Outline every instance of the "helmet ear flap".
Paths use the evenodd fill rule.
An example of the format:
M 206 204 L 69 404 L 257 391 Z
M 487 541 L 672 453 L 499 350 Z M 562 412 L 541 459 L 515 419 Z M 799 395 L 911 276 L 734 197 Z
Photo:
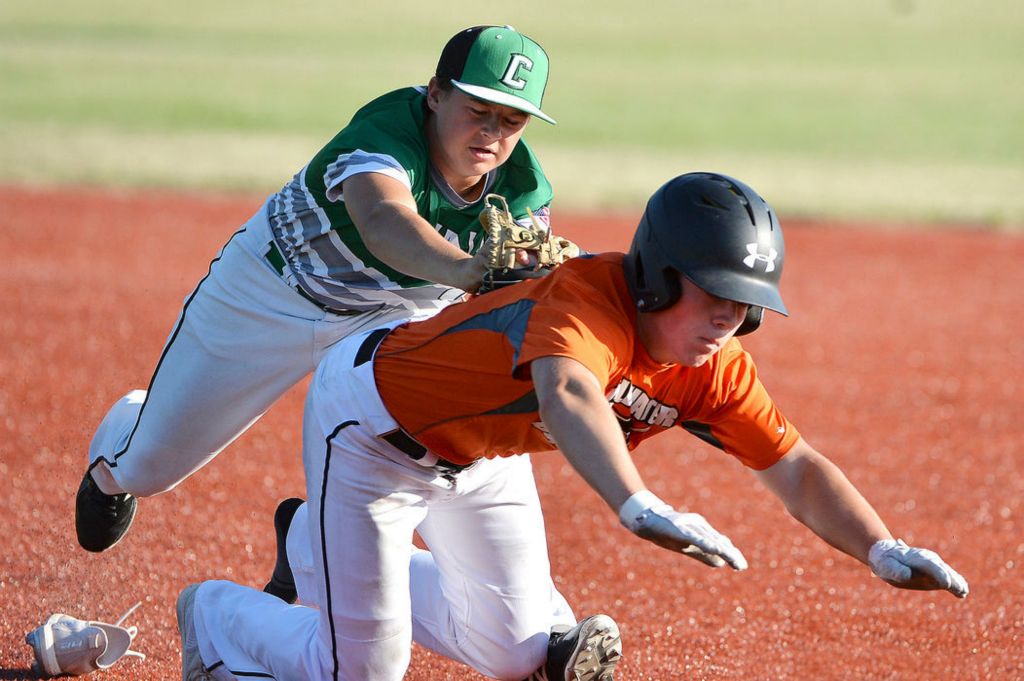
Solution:
M 682 296 L 681 276 L 674 268 L 668 267 L 664 267 L 658 274 L 661 279 L 663 294 L 662 299 L 663 301 L 659 308 L 664 308 L 675 304 Z
M 734 335 L 739 336 L 751 333 L 759 327 L 763 318 L 763 307 L 759 306 L 749 305 L 744 320 L 740 325 Z
M 623 263 L 629 288 L 634 299 L 638 310 L 645 312 L 653 312 L 673 305 L 680 298 L 682 291 L 679 272 L 661 259 L 655 251 L 642 252 L 637 250 L 626 255 Z

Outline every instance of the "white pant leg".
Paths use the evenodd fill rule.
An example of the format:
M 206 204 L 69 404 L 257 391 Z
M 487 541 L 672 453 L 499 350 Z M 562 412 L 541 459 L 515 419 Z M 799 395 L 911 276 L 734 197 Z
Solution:
M 313 546 L 309 538 L 308 524 L 308 504 L 303 504 L 295 511 L 286 539 L 287 558 L 292 572 L 296 590 L 298 602 L 307 605 L 316 603 L 318 575 L 313 554 Z
M 418 529 L 432 551 L 412 550 L 410 577 L 413 641 L 495 678 L 522 679 L 544 662 L 549 631 L 556 625 L 575 625 L 574 613 L 551 580 L 544 526 L 529 459 L 525 456 L 482 462 L 457 477 L 455 489 L 442 492 L 450 500 L 429 502 L 427 516 Z M 297 509 L 287 538 L 288 556 L 300 603 L 319 606 L 318 575 L 307 520 L 308 503 Z
M 315 609 L 287 604 L 275 596 L 227 581 L 204 582 L 196 592 L 193 616 L 202 658 L 218 679 L 234 679 L 271 673 L 276 681 L 329 679 L 315 650 L 298 650 L 301 644 L 315 641 L 315 633 L 319 625 L 319 615 Z M 231 646 L 222 645 L 226 633 L 230 634 Z
M 292 678 L 371 681 L 398 681 L 407 669 L 412 638 L 482 671 L 502 679 L 526 676 L 543 662 L 551 625 L 575 622 L 566 603 L 554 588 L 549 575 L 544 530 L 528 458 L 486 462 L 458 474 L 453 483 L 430 468 L 421 467 L 376 436 L 396 426 L 381 404 L 372 380 L 372 361 L 355 370 L 351 363 L 361 338 L 350 338 L 328 353 L 314 377 L 307 400 L 304 427 L 304 454 L 309 502 L 294 518 L 288 540 L 290 561 L 312 565 L 313 579 L 297 584 L 310 608 L 270 604 L 267 595 L 251 589 L 204 586 L 196 597 L 197 630 L 204 662 L 230 669 L 272 674 L 281 681 Z M 438 559 L 412 548 L 412 534 L 417 525 L 426 530 Z M 303 629 L 311 613 L 316 613 L 316 630 Z
M 321 458 L 328 476 L 320 494 L 311 490 L 307 513 L 294 519 L 291 533 L 303 533 L 312 550 L 317 580 L 312 596 L 303 595 L 309 605 L 290 606 L 267 593 L 225 582 L 208 582 L 197 592 L 194 612 L 202 657 L 207 667 L 220 666 L 237 676 L 269 674 L 279 681 L 401 681 L 410 660 L 412 637 L 409 566 L 413 530 L 427 511 L 418 487 L 430 494 L 429 485 L 414 472 L 378 455 L 352 451 L 343 430 L 333 440 L 330 455 Z
M 407 455 L 383 443 L 372 434 L 389 432 L 397 425 L 382 405 L 372 377 L 372 361 L 357 370 L 348 369 L 361 339 L 351 338 L 331 351 L 314 376 L 307 407 L 307 482 L 321 477 L 309 464 L 308 450 L 317 431 L 326 432 L 332 423 L 343 423 L 354 404 L 359 406 L 360 420 L 370 428 L 349 429 L 349 443 L 356 451 L 376 453 L 376 475 L 391 478 L 395 495 L 410 495 L 427 506 L 427 514 L 417 528 L 432 551 L 419 551 L 408 543 L 413 640 L 492 677 L 516 679 L 529 675 L 544 661 L 551 627 L 576 624 L 572 610 L 551 580 L 544 523 L 529 456 L 482 461 L 456 475 L 453 482 L 413 462 Z M 304 567 L 316 563 L 319 540 L 314 529 L 304 551 L 289 533 L 289 559 L 306 575 L 319 572 Z M 309 603 L 323 607 L 322 593 L 309 595 Z M 307 579 L 296 576 L 300 597 L 305 600 L 303 583 Z M 323 420 L 317 428 L 308 429 L 314 417 Z M 380 460 L 385 457 L 398 466 L 395 470 Z M 315 515 L 315 504 L 308 504 L 310 519 Z M 309 485 L 310 500 L 316 496 L 313 485 Z
M 545 661 L 550 629 L 557 624 L 575 625 L 572 610 L 551 579 L 543 518 L 529 456 L 483 461 L 456 476 L 455 494 L 429 505 L 429 514 L 418 530 L 430 550 L 418 552 L 412 559 L 412 591 L 415 641 L 435 651 L 462 662 L 493 678 L 518 680 L 527 676 Z
M 359 338 L 346 340 L 330 352 L 315 375 L 307 400 L 304 422 L 304 464 L 306 468 L 308 501 L 305 512 L 296 513 L 289 535 L 305 534 L 317 580 L 312 594 L 303 596 L 313 607 L 276 608 L 269 620 L 265 608 L 274 608 L 261 592 L 206 585 L 197 593 L 195 615 L 202 656 L 206 665 L 272 675 L 278 679 L 329 679 L 333 681 L 400 681 L 409 663 L 412 636 L 409 571 L 413 532 L 426 513 L 426 498 L 448 486 L 439 486 L 431 472 L 398 464 L 383 451 L 393 449 L 376 435 L 376 427 L 390 418 L 383 412 L 367 413 L 363 390 L 374 396 L 371 362 L 356 371 L 351 366 Z M 301 629 L 312 612 L 316 617 L 316 627 Z M 306 631 L 301 639 L 292 635 L 295 631 Z
M 126 491 L 139 496 L 148 496 L 169 490 L 201 467 L 255 422 L 285 391 L 313 370 L 327 348 L 344 336 L 410 315 L 408 311 L 391 309 L 349 317 L 324 312 L 305 299 L 279 277 L 264 257 L 272 235 L 262 207 L 230 241 L 212 263 L 208 274 L 188 298 L 170 335 L 147 391 L 134 390 L 117 402 L 105 417 L 90 445 L 90 464 L 102 458 L 92 473 L 102 491 L 111 494 Z

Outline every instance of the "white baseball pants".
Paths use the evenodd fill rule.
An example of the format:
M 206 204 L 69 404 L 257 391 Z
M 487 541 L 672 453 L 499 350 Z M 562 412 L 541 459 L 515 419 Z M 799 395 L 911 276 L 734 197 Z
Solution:
M 305 407 L 304 452 L 308 502 L 298 511 L 288 536 L 289 557 L 302 605 L 291 606 L 258 590 L 223 581 L 205 582 L 196 593 L 194 618 L 203 661 L 221 679 L 273 676 L 276 680 L 398 681 L 409 664 L 411 640 L 498 679 L 523 679 L 544 662 L 550 629 L 557 624 L 574 625 L 573 613 L 551 580 L 542 515 L 528 456 L 483 461 L 449 476 L 416 462 L 378 436 L 398 427 L 381 403 L 373 381 L 372 360 L 354 368 L 356 352 L 365 334 L 338 343 L 326 356 L 314 376 Z M 417 550 L 411 541 L 417 529 L 430 551 Z
M 314 369 L 329 346 L 348 335 L 411 317 L 412 311 L 392 308 L 350 316 L 337 315 L 318 308 L 285 282 L 265 259 L 272 234 L 262 207 L 231 239 L 211 264 L 208 274 L 186 300 L 178 320 L 167 341 L 149 387 L 129 392 L 110 408 L 90 444 L 89 459 L 93 474 L 99 488 L 107 494 L 128 492 L 141 497 L 168 491 L 209 461 L 254 423 L 282 394 Z

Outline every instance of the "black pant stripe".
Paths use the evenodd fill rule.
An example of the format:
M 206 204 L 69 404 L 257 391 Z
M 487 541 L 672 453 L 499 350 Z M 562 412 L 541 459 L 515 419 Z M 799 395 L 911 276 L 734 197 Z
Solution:
M 207 274 L 202 278 L 184 304 L 178 321 L 172 333 L 161 354 L 147 388 L 147 394 L 125 446 L 113 455 L 113 461 L 106 461 L 110 467 L 116 467 L 118 459 L 129 450 L 132 440 L 141 420 L 148 401 L 149 394 L 156 379 L 165 358 L 169 350 L 180 331 L 190 304 L 198 293 L 200 288 L 210 276 L 214 264 L 222 258 L 224 251 L 234 238 L 246 230 L 242 228 L 234 233 L 218 254 L 210 263 Z M 106 458 L 102 456 L 90 465 L 90 470 L 102 460 Z
M 337 681 L 339 673 L 339 663 L 335 624 L 333 617 L 333 607 L 331 597 L 330 574 L 330 567 L 328 561 L 326 531 L 324 523 L 327 500 L 326 496 L 331 454 L 331 442 L 339 432 L 350 426 L 359 424 L 354 419 L 340 423 L 325 440 L 326 449 L 319 511 L 320 519 L 320 531 L 323 571 L 327 597 L 326 609 L 331 631 L 333 666 L 334 664 L 332 678 Z
M 229 669 L 228 671 L 236 677 L 256 678 L 275 679 L 277 678 L 268 673 L 260 672 L 250 672 L 233 670 Z

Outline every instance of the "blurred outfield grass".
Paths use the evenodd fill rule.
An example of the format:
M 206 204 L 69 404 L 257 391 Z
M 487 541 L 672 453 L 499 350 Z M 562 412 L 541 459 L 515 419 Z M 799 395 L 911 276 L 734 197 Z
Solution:
M 543 44 L 552 58 L 552 73 L 544 108 L 560 122 L 555 128 L 536 120 L 526 132 L 556 187 L 556 209 L 602 208 L 637 213 L 652 190 L 674 174 L 699 169 L 726 171 L 754 185 L 784 215 L 959 222 L 1010 228 L 1024 227 L 1024 4 L 1018 0 L 868 0 L 864 2 L 651 0 L 641 3 L 524 0 L 499 10 L 480 2 L 348 2 L 316 0 L 275 3 L 253 0 L 155 2 L 0 0 L 0 181 L 35 184 L 70 183 L 269 192 L 280 187 L 365 101 L 394 87 L 427 82 L 443 43 L 458 29 L 479 23 L 511 23 Z

